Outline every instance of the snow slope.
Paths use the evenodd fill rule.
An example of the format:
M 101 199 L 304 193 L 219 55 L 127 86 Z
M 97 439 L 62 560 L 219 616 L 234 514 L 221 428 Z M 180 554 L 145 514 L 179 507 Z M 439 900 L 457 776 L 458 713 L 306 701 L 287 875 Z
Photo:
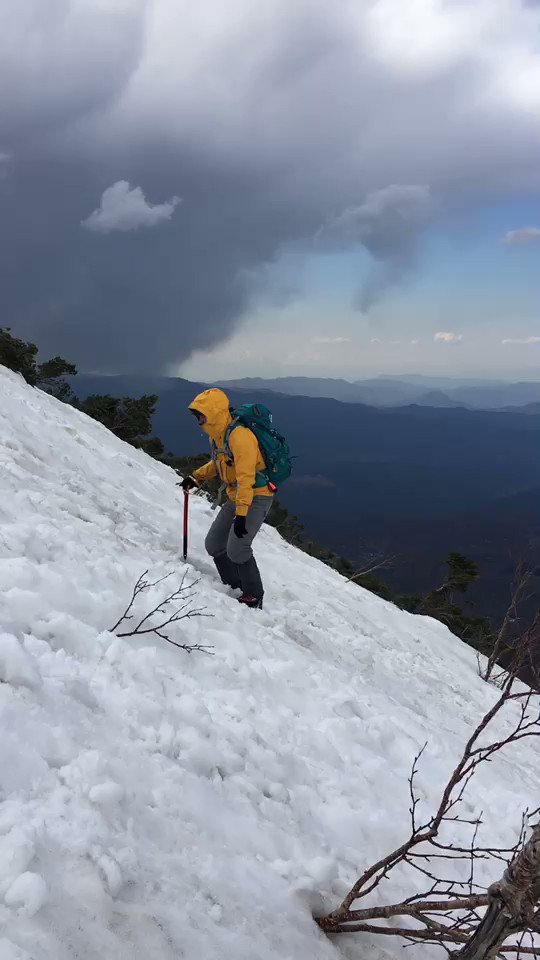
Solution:
M 365 937 L 327 941 L 310 919 L 320 891 L 327 906 L 334 905 L 366 863 L 403 839 L 408 831 L 407 778 L 413 756 L 429 740 L 417 785 L 428 806 L 455 761 L 469 727 L 493 700 L 493 691 L 476 677 L 475 655 L 437 622 L 409 615 L 345 581 L 329 569 L 285 544 L 273 529 L 264 529 L 256 545 L 267 586 L 266 608 L 261 614 L 242 609 L 217 580 L 202 543 L 212 515 L 205 501 L 193 498 L 189 581 L 199 579 L 195 600 L 213 615 L 178 623 L 176 637 L 184 642 L 211 644 L 215 655 L 188 654 L 152 637 L 120 639 L 107 632 L 124 610 L 137 577 L 147 568 L 152 580 L 174 571 L 176 583 L 185 570 L 179 553 L 181 497 L 172 471 L 119 441 L 103 427 L 26 384 L 0 366 L 0 679 L 0 960 L 223 960 L 328 960 L 342 956 L 380 958 L 401 955 L 401 944 Z M 532 749 L 527 744 L 483 769 L 476 798 L 493 842 L 513 839 L 522 805 L 537 806 L 540 781 Z M 400 878 L 384 892 L 391 899 L 411 891 Z M 150 597 L 157 603 L 168 587 L 162 583 Z

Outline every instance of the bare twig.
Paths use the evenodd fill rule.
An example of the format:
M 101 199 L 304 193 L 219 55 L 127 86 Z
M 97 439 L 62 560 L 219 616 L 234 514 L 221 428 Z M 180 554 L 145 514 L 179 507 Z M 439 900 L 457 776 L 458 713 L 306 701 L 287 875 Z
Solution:
M 145 578 L 149 570 L 145 570 L 138 579 L 133 590 L 131 599 L 126 609 L 122 615 L 112 628 L 110 628 L 109 632 L 113 633 L 123 621 L 132 619 L 130 613 L 137 598 L 144 590 L 157 586 L 160 583 L 169 578 L 173 574 L 169 574 L 151 583 L 146 581 Z
M 132 596 L 123 614 L 109 631 L 119 637 L 141 636 L 150 634 L 154 634 L 172 645 L 189 653 L 200 652 L 211 654 L 212 647 L 207 645 L 182 643 L 171 638 L 164 630 L 182 620 L 198 617 L 212 616 L 202 608 L 192 608 L 192 592 L 199 581 L 185 585 L 186 576 L 185 572 L 178 587 L 160 601 L 156 606 L 143 616 L 134 628 L 120 632 L 116 632 L 122 624 L 134 619 L 132 612 L 135 603 L 140 595 L 169 579 L 174 574 L 170 573 L 152 582 L 146 580 L 147 570 L 138 579 L 133 589 Z M 169 604 L 180 603 L 181 607 L 169 608 Z M 158 618 L 158 622 L 152 622 L 153 618 Z
M 489 650 L 487 662 L 484 667 L 479 663 L 479 670 L 480 676 L 487 681 L 496 679 L 493 675 L 496 666 L 504 660 L 509 660 L 509 669 L 517 675 L 524 665 L 528 657 L 531 643 L 531 636 L 529 631 L 523 632 L 512 641 L 510 636 L 513 625 L 519 622 L 521 607 L 526 600 L 530 599 L 529 586 L 533 573 L 533 565 L 522 559 L 518 562 L 515 572 L 511 590 L 510 601 L 500 626 L 496 633 L 487 638 L 485 649 Z
M 411 805 L 410 809 L 412 833 L 413 835 L 416 831 L 416 809 L 420 799 L 415 795 L 414 788 L 414 781 L 418 771 L 418 764 L 427 746 L 427 741 L 415 757 L 413 763 L 410 777 L 409 778 L 409 789 L 411 800 Z

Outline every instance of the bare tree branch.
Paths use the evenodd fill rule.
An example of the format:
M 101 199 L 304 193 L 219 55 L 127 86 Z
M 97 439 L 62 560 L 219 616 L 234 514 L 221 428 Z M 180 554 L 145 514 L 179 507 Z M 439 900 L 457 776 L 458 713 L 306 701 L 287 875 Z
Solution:
M 517 564 L 511 590 L 510 601 L 500 626 L 496 633 L 487 638 L 485 649 L 489 650 L 487 662 L 483 668 L 479 658 L 479 670 L 480 676 L 487 681 L 493 679 L 495 667 L 504 660 L 509 660 L 509 669 L 517 674 L 524 665 L 531 643 L 531 637 L 529 631 L 523 632 L 512 640 L 510 635 L 514 625 L 519 622 L 521 605 L 531 597 L 529 586 L 533 573 L 534 568 L 533 564 L 520 559 Z M 516 664 L 516 659 L 523 662 Z
M 424 823 L 419 822 L 419 799 L 414 788 L 424 746 L 414 758 L 409 781 L 411 832 L 407 840 L 391 852 L 366 868 L 337 909 L 316 921 L 326 933 L 362 932 L 401 937 L 410 943 L 426 942 L 439 945 L 451 956 L 466 960 L 487 960 L 496 956 L 540 953 L 534 942 L 534 933 L 540 931 L 540 825 L 534 828 L 530 839 L 525 843 L 526 823 L 531 819 L 524 815 L 518 840 L 512 847 L 477 846 L 477 840 L 483 814 L 473 818 L 459 816 L 459 807 L 470 783 L 480 765 L 491 762 L 496 754 L 526 738 L 540 737 L 539 693 L 516 683 L 518 664 L 516 659 L 513 671 L 505 675 L 497 700 L 480 720 L 466 743 L 459 761 L 443 789 L 438 807 Z M 398 865 L 409 867 L 432 882 L 427 892 L 413 894 L 402 903 L 354 908 L 355 903 L 373 893 Z M 487 890 L 475 881 L 475 865 L 478 859 L 507 863 L 503 878 Z M 439 832 L 449 823 L 467 825 L 473 829 L 470 844 L 459 845 L 439 839 Z M 504 708 L 518 706 L 506 735 L 490 739 L 485 736 Z M 461 880 L 440 876 L 437 865 L 441 862 L 469 861 L 468 873 Z M 409 918 L 415 925 L 411 927 L 392 927 L 371 921 L 385 921 L 400 916 Z M 531 947 L 524 947 L 523 938 L 505 945 L 508 938 L 531 933 Z M 460 947 L 457 954 L 452 945 Z
M 134 628 L 120 632 L 116 632 L 122 624 L 134 619 L 132 611 L 136 601 L 140 595 L 169 579 L 174 574 L 170 573 L 152 582 L 146 580 L 147 570 L 138 579 L 133 589 L 131 598 L 123 614 L 109 631 L 119 637 L 141 636 L 150 634 L 154 634 L 172 645 L 189 653 L 200 652 L 211 654 L 213 647 L 200 644 L 186 644 L 173 639 L 163 631 L 182 620 L 198 617 L 207 617 L 212 615 L 205 612 L 204 608 L 192 608 L 192 592 L 199 582 L 198 580 L 190 584 L 185 584 L 186 576 L 185 572 L 178 587 L 165 597 L 143 616 Z M 181 603 L 179 607 L 170 608 L 169 604 Z M 157 618 L 159 622 L 152 622 L 153 618 Z

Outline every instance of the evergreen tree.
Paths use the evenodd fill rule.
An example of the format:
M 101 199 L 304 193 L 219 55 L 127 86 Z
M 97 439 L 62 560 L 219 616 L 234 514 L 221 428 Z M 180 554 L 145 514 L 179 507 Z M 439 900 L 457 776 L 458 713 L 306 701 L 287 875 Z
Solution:
M 164 452 L 164 445 L 160 438 L 156 436 L 151 436 L 153 437 L 143 439 L 139 443 L 135 444 L 150 456 L 156 459 L 162 459 Z
M 107 395 L 90 395 L 80 403 L 80 409 L 89 416 L 101 422 L 121 439 L 135 446 L 143 446 L 152 442 L 154 446 L 159 443 L 161 451 L 164 447 L 157 438 L 148 438 L 152 428 L 152 420 L 158 400 L 158 395 L 144 395 L 138 398 L 125 397 L 118 398 Z
M 11 328 L 0 328 L 0 363 L 15 372 L 20 373 L 29 384 L 36 385 L 37 378 L 36 360 L 38 349 L 35 344 L 18 339 L 11 334 Z
M 465 593 L 471 584 L 477 580 L 479 575 L 478 566 L 476 562 L 457 552 L 450 552 L 445 562 L 448 567 L 448 572 L 444 583 L 436 592 L 440 593 L 443 592 L 452 599 L 454 592 Z
M 62 378 L 67 375 L 72 376 L 77 375 L 77 369 L 75 365 L 63 359 L 62 357 L 57 356 L 43 363 L 38 364 L 36 374 L 36 385 L 48 393 L 65 402 L 76 405 L 76 397 L 70 385 Z
M 38 349 L 36 345 L 13 336 L 9 328 L 0 328 L 0 363 L 12 370 L 21 374 L 30 385 L 39 387 L 45 391 L 65 402 L 75 403 L 75 396 L 70 386 L 61 378 L 66 375 L 76 375 L 77 369 L 75 365 L 58 356 L 39 364 L 37 362 Z
M 448 569 L 443 583 L 423 597 L 409 596 L 399 596 L 395 598 L 396 604 L 409 612 L 431 616 L 446 624 L 453 633 L 477 649 L 482 649 L 492 629 L 489 619 L 485 617 L 474 616 L 457 603 L 456 593 L 464 595 L 472 584 L 478 579 L 479 573 L 476 562 L 459 553 L 450 552 L 445 562 Z M 467 606 L 472 609 L 473 604 L 468 601 Z

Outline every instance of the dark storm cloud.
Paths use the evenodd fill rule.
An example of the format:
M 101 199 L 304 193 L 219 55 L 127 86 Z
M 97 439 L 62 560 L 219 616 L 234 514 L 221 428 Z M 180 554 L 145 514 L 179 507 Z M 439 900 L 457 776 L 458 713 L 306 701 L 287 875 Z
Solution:
M 18 145 L 53 136 L 67 124 L 104 108 L 121 93 L 140 60 L 144 48 L 146 1 L 110 2 L 108 15 L 103 15 L 107 5 L 94 5 L 76 0 L 2 0 L 0 15 L 0 88 L 3 92 L 0 102 L 0 142 L 5 141 Z
M 434 206 L 429 188 L 424 185 L 390 185 L 369 194 L 364 203 L 347 209 L 332 219 L 319 231 L 318 238 L 321 244 L 346 248 L 360 244 L 371 254 L 375 264 L 357 293 L 357 306 L 365 313 L 383 294 L 388 287 L 398 283 L 405 271 L 411 267 L 417 237 L 432 215 Z
M 472 11 L 467 33 L 460 33 L 463 5 L 432 4 L 428 34 L 413 23 L 414 36 L 434 38 L 409 57 L 410 36 L 392 45 L 400 6 L 396 0 L 373 0 L 362 5 L 346 0 L 331 5 L 314 0 L 252 2 L 205 0 L 196 5 L 178 0 L 107 0 L 97 5 L 75 0 L 29 0 L 4 0 L 0 14 L 0 83 L 11 92 L 0 108 L 0 278 L 3 322 L 36 339 L 47 350 L 68 354 L 88 370 L 158 370 L 226 337 L 260 288 L 261 277 L 286 243 L 308 244 L 322 227 L 341 231 L 341 243 L 364 245 L 378 266 L 363 292 L 363 307 L 414 260 L 415 245 L 431 210 L 430 197 L 475 196 L 488 180 L 490 190 L 503 193 L 539 182 L 532 149 L 539 142 L 532 102 L 536 86 L 521 82 L 522 103 L 511 83 L 504 86 L 500 66 L 518 55 L 522 72 L 536 67 L 529 43 L 532 11 L 511 0 L 492 0 L 492 28 L 481 0 L 478 19 Z M 85 229 L 99 221 L 99 205 L 107 207 L 106 230 Z M 132 205 L 111 214 L 111 201 Z

